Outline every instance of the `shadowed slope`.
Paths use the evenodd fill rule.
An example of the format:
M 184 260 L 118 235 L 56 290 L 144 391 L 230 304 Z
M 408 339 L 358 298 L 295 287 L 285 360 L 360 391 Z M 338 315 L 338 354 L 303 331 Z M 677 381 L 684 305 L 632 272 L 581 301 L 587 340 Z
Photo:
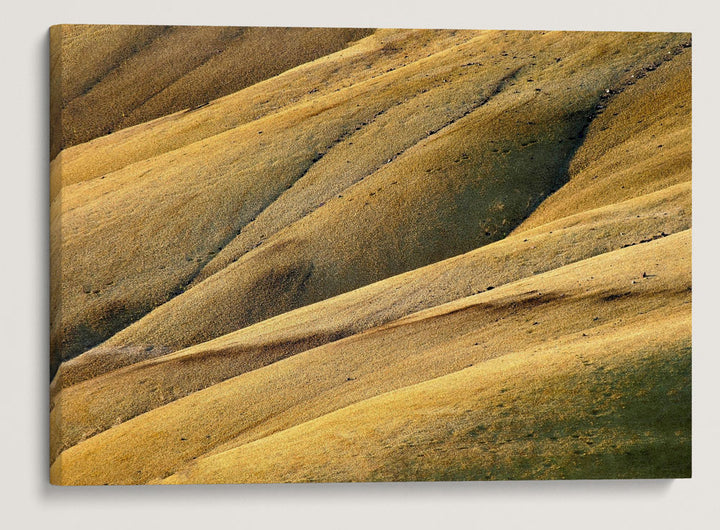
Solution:
M 64 150 L 51 164 L 51 197 L 55 197 L 62 186 L 96 178 L 136 162 L 168 152 L 308 101 L 357 83 L 380 76 L 401 65 L 408 64 L 443 50 L 452 44 L 468 40 L 479 32 L 391 30 L 378 30 L 374 35 L 365 38 L 346 49 L 315 60 L 203 106 L 198 105 L 186 110 L 126 129 Z
M 689 321 L 690 283 L 690 232 L 612 252 L 407 317 L 397 322 L 305 352 L 211 387 L 132 419 L 66 450 L 58 458 L 52 468 L 53 482 L 82 483 L 105 482 L 131 483 L 145 482 L 177 471 L 180 466 L 209 451 L 222 452 L 383 393 L 447 374 L 493 358 L 585 332 L 602 337 L 646 321 L 660 323 L 671 314 L 682 324 Z
M 404 67 L 148 161 L 139 162 L 106 177 L 66 187 L 54 214 L 63 217 L 61 258 L 64 289 L 58 329 L 53 330 L 54 349 L 69 358 L 98 342 L 169 298 L 173 299 L 116 337 L 108 345 L 179 348 L 223 334 L 283 312 L 500 239 L 528 215 L 539 201 L 562 183 L 566 166 L 605 87 L 619 83 L 628 69 L 662 52 L 657 46 L 682 42 L 684 36 L 489 33 Z M 386 161 L 383 147 L 349 173 L 340 170 L 341 164 L 352 166 L 353 138 L 368 126 L 384 127 L 373 136 L 386 138 L 397 152 Z M 285 226 L 277 226 L 257 215 L 276 201 L 284 201 Z M 425 114 L 413 122 L 382 121 L 384 113 L 411 116 L 426 97 Z M 175 296 L 199 274 L 208 278 L 180 296 Z M 117 241 L 112 251 L 88 243 L 95 240 Z M 478 57 L 492 59 L 485 68 L 467 59 Z M 203 271 L 215 253 L 227 247 L 227 251 Z M 260 230 L 244 229 L 256 216 Z M 98 248 L 97 253 L 77 255 L 78 249 Z M 133 239 L 133 248 L 122 248 L 124 239 Z M 506 48 L 519 50 L 514 57 L 502 51 Z M 299 189 L 283 193 L 294 182 Z M 127 221 L 142 218 L 142 226 Z M 146 206 L 138 209 L 138 195 Z M 542 48 L 543 56 L 529 53 Z M 443 90 L 444 83 L 457 90 Z
M 276 75 L 285 70 L 342 48 L 349 42 L 368 35 L 372 30 L 347 28 L 252 28 L 236 27 L 59 25 L 51 28 L 51 69 L 60 75 L 54 76 L 52 111 L 51 159 L 63 149 L 121 129 L 210 101 Z
M 599 106 L 599 115 L 589 127 L 587 139 L 574 156 L 569 169 L 570 180 L 561 190 L 546 199 L 515 232 L 519 232 L 577 212 L 625 200 L 691 179 L 691 106 L 691 50 L 666 50 L 663 60 L 648 63 L 624 83 L 622 93 L 610 94 Z
M 690 326 L 691 296 L 690 62 L 689 35 L 486 32 L 381 31 L 355 45 L 192 111 L 171 115 L 68 150 L 72 176 L 51 208 L 57 237 L 51 252 L 65 289 L 51 295 L 64 320 L 53 331 L 53 346 L 70 356 L 135 320 L 103 344 L 63 364 L 51 386 L 51 481 L 62 484 L 563 478 L 678 477 L 690 475 Z M 101 155 L 118 152 L 110 173 Z

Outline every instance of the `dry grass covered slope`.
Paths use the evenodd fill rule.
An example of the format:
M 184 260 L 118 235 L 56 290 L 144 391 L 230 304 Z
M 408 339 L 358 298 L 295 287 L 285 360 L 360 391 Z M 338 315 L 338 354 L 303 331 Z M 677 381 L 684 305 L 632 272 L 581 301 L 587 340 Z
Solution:
M 164 483 L 436 480 L 581 479 L 649 477 L 653 478 L 682 477 L 689 475 L 689 400 L 690 362 L 689 319 L 686 315 L 652 315 L 654 321 L 632 322 L 632 330 L 621 328 L 592 339 L 579 338 L 562 340 L 527 351 L 521 351 L 358 403 L 249 443 L 196 460 L 189 468 L 167 478 Z
M 51 27 L 52 42 L 51 69 L 57 73 L 53 87 L 52 116 L 57 121 L 56 134 L 51 139 L 51 159 L 61 150 L 109 133 L 181 110 L 198 106 L 266 79 L 298 65 L 342 48 L 350 42 L 368 35 L 372 30 L 349 28 L 293 28 L 91 25 L 60 25 Z
M 58 289 L 51 297 L 58 317 L 51 333 L 56 360 L 70 358 L 99 343 L 157 307 L 155 311 L 114 339 L 113 346 L 180 348 L 212 338 L 278 314 L 471 249 L 504 237 L 567 179 L 567 166 L 607 88 L 618 86 L 650 61 L 660 61 L 688 39 L 682 35 L 559 34 L 485 32 L 455 35 L 456 42 L 402 67 L 403 55 L 381 75 L 341 87 L 253 121 L 96 178 L 65 187 L 50 213 L 57 231 L 51 255 L 57 259 Z M 358 62 L 351 49 L 338 53 Z M 233 97 L 215 103 L 234 105 Z M 98 247 L 93 241 L 113 242 Z
M 542 203 L 521 226 L 518 231 L 543 224 L 579 211 L 614 203 L 662 189 L 680 182 L 689 182 L 691 178 L 691 56 L 688 50 L 671 60 L 672 52 L 667 52 L 662 64 L 652 63 L 626 81 L 621 94 L 609 93 L 599 108 L 599 114 L 590 126 L 587 140 L 578 150 L 569 167 L 570 180 L 562 189 Z
M 679 34 L 381 30 L 349 46 L 193 110 L 143 123 L 65 150 L 53 161 L 51 337 L 56 375 L 51 384 L 51 480 L 58 484 L 679 477 L 690 476 L 691 144 L 690 36 Z

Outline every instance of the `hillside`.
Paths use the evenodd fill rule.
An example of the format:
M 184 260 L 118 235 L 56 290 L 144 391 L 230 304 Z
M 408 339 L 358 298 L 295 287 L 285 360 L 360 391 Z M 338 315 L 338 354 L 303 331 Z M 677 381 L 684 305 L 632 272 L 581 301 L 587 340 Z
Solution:
M 356 481 L 690 476 L 691 215 L 691 48 L 688 34 L 478 31 L 377 30 L 357 41 L 317 30 L 330 49 L 293 68 L 227 95 L 216 93 L 214 77 L 193 73 L 206 80 L 203 106 L 178 112 L 159 102 L 156 115 L 138 113 L 138 124 L 63 150 L 51 164 L 51 481 L 66 484 L 179 482 Z M 109 38 L 83 76 L 72 78 L 76 90 L 124 48 L 157 37 L 155 27 L 93 29 Z M 248 46 L 249 30 L 241 28 L 188 29 L 196 39 L 234 35 Z M 292 55 L 296 34 L 279 30 L 276 44 Z M 217 71 L 233 71 L 238 60 L 228 51 Z
M 52 39 L 59 44 L 51 52 L 51 77 L 54 81 L 51 105 L 51 119 L 56 122 L 55 136 L 51 137 L 50 154 L 53 159 L 61 150 L 180 110 L 193 108 L 271 77 L 298 65 L 335 51 L 369 34 L 372 30 L 348 28 L 289 28 L 93 25 L 60 25 L 51 27 Z
M 523 234 L 522 238 L 513 236 L 465 255 L 382 281 L 320 303 L 304 307 L 177 353 L 142 362 L 102 377 L 97 376 L 137 359 L 128 355 L 118 356 L 132 351 L 99 348 L 63 365 L 60 376 L 56 378 L 53 394 L 62 386 L 71 386 L 59 399 L 64 405 L 51 413 L 54 423 L 74 426 L 64 428 L 56 440 L 64 446 L 71 445 L 90 434 L 111 427 L 119 418 L 125 420 L 206 387 L 313 347 L 361 332 L 417 311 L 470 295 L 538 273 L 640 242 L 638 232 L 657 235 L 685 230 L 690 226 L 690 186 L 685 184 L 644 197 L 563 220 L 564 225 L 558 223 Z M 568 249 L 564 254 L 557 253 L 558 248 Z
M 687 39 L 681 35 L 630 35 L 625 46 L 613 48 L 614 35 L 481 32 L 476 35 L 458 34 L 439 51 L 404 66 L 321 95 L 259 119 L 97 177 L 65 187 L 50 209 L 56 233 L 51 254 L 60 277 L 50 300 L 58 317 L 50 334 L 55 365 L 101 343 L 132 323 L 111 345 L 178 349 L 207 340 L 276 315 L 502 239 L 567 179 L 567 168 L 607 90 L 616 90 L 654 61 L 673 58 Z M 208 113 L 223 105 L 230 114 L 239 101 L 232 96 L 195 112 Z M 353 48 L 325 60 L 356 59 Z M 239 299 L 253 299 L 253 305 L 235 304 Z M 688 120 L 688 110 L 672 109 Z M 367 39 L 384 43 L 381 33 Z M 415 38 L 407 46 L 424 48 Z

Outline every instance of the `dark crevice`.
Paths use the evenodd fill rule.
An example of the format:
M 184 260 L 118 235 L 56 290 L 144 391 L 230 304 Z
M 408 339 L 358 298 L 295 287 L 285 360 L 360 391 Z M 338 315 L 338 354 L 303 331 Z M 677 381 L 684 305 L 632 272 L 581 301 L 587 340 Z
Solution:
M 127 116 L 131 114 L 142 107 L 148 102 L 172 87 L 179 81 L 191 73 L 209 62 L 209 61 L 220 54 L 215 51 L 209 51 L 204 57 L 200 57 L 197 64 L 189 67 L 186 71 L 180 73 L 172 80 L 165 84 L 138 103 L 126 111 Z M 239 28 L 231 38 L 235 40 L 245 32 L 245 28 Z M 123 117 L 120 120 L 114 121 L 111 125 L 113 131 L 121 124 Z M 190 110 L 194 110 L 208 105 L 209 101 L 195 106 Z M 174 111 L 170 110 L 166 115 L 172 114 Z
M 140 45 L 134 46 L 130 53 L 121 57 L 103 73 L 95 79 L 89 82 L 87 86 L 83 87 L 80 93 L 76 96 L 64 103 L 62 108 L 64 109 L 71 103 L 77 99 L 85 96 L 94 88 L 111 74 L 118 69 L 129 60 L 147 48 L 164 35 L 168 33 L 173 28 L 170 26 L 164 26 L 158 33 L 148 39 Z

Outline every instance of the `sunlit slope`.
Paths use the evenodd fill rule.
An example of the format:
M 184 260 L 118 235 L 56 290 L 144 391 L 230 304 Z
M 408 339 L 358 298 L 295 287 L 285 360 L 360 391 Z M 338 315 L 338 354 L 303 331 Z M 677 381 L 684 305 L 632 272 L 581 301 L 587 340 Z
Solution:
M 518 236 L 514 235 L 461 256 L 414 270 L 310 306 L 303 307 L 199 346 L 192 351 L 220 347 L 224 353 L 230 353 L 225 347 L 235 347 L 242 353 L 245 348 L 260 349 L 270 359 L 298 351 L 310 340 L 323 342 L 357 332 L 415 311 L 443 303 L 605 252 L 687 229 L 691 224 L 691 184 L 687 182 L 642 197 L 568 217 Z M 123 347 L 101 346 L 63 364 L 52 387 L 69 386 L 126 364 L 158 355 L 157 350 L 131 346 Z M 258 343 L 233 342 L 235 338 L 256 334 L 263 339 Z M 167 356 L 162 363 L 177 356 Z M 270 355 L 277 347 L 279 352 Z
M 560 190 L 544 201 L 532 215 L 516 231 L 521 231 L 581 211 L 634 197 L 691 179 L 691 105 L 691 52 L 687 50 L 674 57 L 673 51 L 667 51 L 663 61 L 652 62 L 626 82 L 621 93 L 612 93 L 601 103 L 600 112 L 589 128 L 586 140 L 576 153 L 569 167 L 570 181 Z
M 51 158 L 61 150 L 123 128 L 202 104 L 278 74 L 285 70 L 342 48 L 348 43 L 368 35 L 372 30 L 332 28 L 292 28 L 92 25 L 58 25 L 51 29 L 51 69 L 59 74 L 53 87 L 54 134 L 51 140 Z
M 525 218 L 543 198 L 563 183 L 567 166 L 605 89 L 622 83 L 630 71 L 688 39 L 686 35 L 487 33 L 376 77 L 330 93 L 174 151 L 126 167 L 106 176 L 66 187 L 50 219 L 63 218 L 54 239 L 64 243 L 51 254 L 60 259 L 64 292 L 52 294 L 60 316 L 52 333 L 54 350 L 67 359 L 93 346 L 163 302 L 173 300 L 115 338 L 112 345 L 179 348 L 218 336 L 274 315 L 469 250 L 503 237 Z M 262 211 L 277 202 L 279 215 L 262 215 Z M 207 278 L 177 297 L 195 279 Z M 113 242 L 99 247 L 88 243 L 99 240 Z
M 202 344 L 99 377 L 103 373 L 150 355 L 144 349 L 99 347 L 62 365 L 52 388 L 51 434 L 53 455 L 92 434 L 211 385 L 316 346 L 346 337 L 417 311 L 470 295 L 599 254 L 689 228 L 691 220 L 691 183 L 684 183 L 646 196 L 572 216 L 517 236 L 512 236 L 464 255 L 430 265 L 276 317 Z M 58 394 L 61 386 L 71 387 Z
M 392 35 L 395 45 L 382 53 L 383 69 L 342 86 L 329 81 L 252 119 L 222 107 L 236 124 L 225 127 L 211 109 L 250 95 L 255 86 L 194 110 L 131 128 L 73 149 L 161 132 L 154 154 L 95 179 L 90 173 L 64 188 L 50 215 L 74 220 L 53 228 L 71 244 L 51 250 L 66 274 L 92 281 L 53 299 L 72 311 L 53 337 L 69 357 L 130 324 L 101 345 L 63 364 L 51 387 L 51 476 L 56 484 L 106 483 L 664 477 L 690 475 L 690 309 L 691 295 L 690 60 L 689 35 L 584 34 L 489 32 L 440 33 L 387 31 L 262 83 L 279 91 L 286 76 L 337 71 L 349 56 L 348 70 L 365 68 L 365 53 Z M 171 147 L 173 135 L 197 126 L 198 136 Z M 79 158 L 92 171 L 95 163 L 87 150 Z M 99 240 L 106 251 L 79 252 Z
M 52 332 L 53 352 L 63 350 L 62 358 L 75 354 L 129 323 L 148 309 L 148 294 L 151 307 L 170 298 L 197 274 L 198 269 L 247 222 L 305 173 L 328 143 L 336 142 L 337 136 L 361 127 L 373 116 L 406 95 L 392 86 L 396 79 L 382 82 L 382 90 L 374 90 L 376 83 L 363 84 L 332 97 L 297 105 L 275 118 L 256 122 L 252 127 L 236 129 L 155 159 L 65 190 L 61 200 L 54 201 L 51 210 L 53 272 L 61 278 L 73 278 L 66 282 L 53 282 L 53 286 L 64 291 L 50 294 L 58 329 Z M 100 257 L 105 264 L 119 265 L 116 272 L 98 271 Z M 446 119 L 444 111 L 431 118 L 430 124 Z M 128 240 L 134 255 L 126 253 L 122 238 Z M 104 255 L 88 255 L 86 248 L 99 249 Z M 437 83 L 437 71 L 432 79 L 423 79 L 423 83 Z M 139 224 L 146 228 L 139 237 L 135 228 Z M 109 241 L 111 245 L 96 246 L 98 240 Z M 356 100 L 370 106 L 359 107 L 353 98 L 360 94 Z M 407 89 L 420 90 L 416 85 L 408 84 Z M 202 239 L 204 249 L 195 248 Z M 85 263 L 77 263 L 76 252 Z M 159 256 L 164 263 L 153 263 Z M 455 107 L 448 112 L 462 112 Z M 369 173 L 373 168 L 360 168 Z
M 389 324 L 308 351 L 210 387 L 131 419 L 64 451 L 50 469 L 55 483 L 132 483 L 152 481 L 180 471 L 184 466 L 208 453 L 232 452 L 198 471 L 208 480 L 245 479 L 253 476 L 253 468 L 235 469 L 233 462 L 247 444 L 381 394 L 443 376 L 511 353 L 525 357 L 546 346 L 553 362 L 563 364 L 562 352 L 573 351 L 606 368 L 610 383 L 616 380 L 618 397 L 596 395 L 592 388 L 583 387 L 579 402 L 568 388 L 586 376 L 571 364 L 559 371 L 561 400 L 556 414 L 564 409 L 578 418 L 577 430 L 558 424 L 564 445 L 574 434 L 592 439 L 592 418 L 609 414 L 620 404 L 629 402 L 629 396 L 652 389 L 652 379 L 633 378 L 624 360 L 652 358 L 647 364 L 649 372 L 659 377 L 652 355 L 667 333 L 673 338 L 669 352 L 679 370 L 659 375 L 664 389 L 683 392 L 688 382 L 685 371 L 690 318 L 690 230 L 612 252 L 411 315 Z M 646 447 L 654 436 L 646 433 L 644 424 L 635 424 L 623 416 L 607 429 L 629 429 L 628 438 L 620 436 L 619 446 L 631 451 Z M 685 450 L 688 434 L 683 413 L 688 401 L 681 395 L 672 416 L 679 448 Z M 585 352 L 572 341 L 584 339 L 583 332 L 594 341 L 606 341 L 612 347 L 594 346 Z M 376 436 L 356 444 L 368 443 L 368 459 L 384 437 L 385 427 L 378 428 Z M 533 414 L 535 399 L 517 400 L 521 418 Z M 329 472 L 343 458 L 329 451 L 325 456 Z M 654 473 L 641 464 L 626 471 L 638 477 Z M 613 341 L 624 344 L 638 333 L 637 348 L 620 348 Z M 354 439 L 352 430 L 341 430 L 327 436 Z M 460 389 L 456 403 L 464 408 L 469 391 Z M 287 480 L 323 479 L 308 468 L 307 475 Z M 661 464 L 656 472 L 682 475 L 686 470 L 669 470 Z M 590 394 L 595 401 L 589 418 L 584 412 Z M 404 409 L 412 419 L 414 402 L 411 398 Z M 295 458 L 316 458 L 311 450 Z M 500 466 L 493 476 L 511 471 Z M 535 388 L 531 382 L 525 389 L 532 396 Z M 588 459 L 589 466 L 607 461 Z M 613 431 L 603 433 L 612 444 Z M 566 340 L 569 350 L 556 346 Z M 539 370 L 540 380 L 551 373 Z M 434 428 L 431 422 L 416 431 Z M 361 433 L 369 426 L 355 425 Z M 659 425 L 663 437 L 670 435 Z M 633 407 L 646 407 L 638 400 Z M 519 366 L 520 374 L 530 369 Z

